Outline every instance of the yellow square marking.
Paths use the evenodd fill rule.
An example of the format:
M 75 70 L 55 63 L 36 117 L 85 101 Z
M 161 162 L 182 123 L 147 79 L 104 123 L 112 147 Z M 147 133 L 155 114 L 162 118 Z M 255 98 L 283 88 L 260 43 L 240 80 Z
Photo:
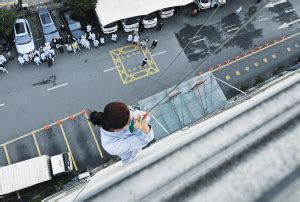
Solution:
M 237 76 L 240 76 L 240 72 L 238 71 L 235 72 Z
M 268 63 L 268 59 L 266 58 L 265 58 L 262 60 L 266 63 Z
M 159 69 L 150 52 L 148 48 L 143 49 L 138 46 L 133 45 L 129 45 L 116 49 L 110 51 L 110 55 L 114 63 L 117 68 L 118 73 L 123 84 L 127 84 L 134 81 L 147 77 L 151 75 L 159 72 Z M 125 67 L 123 61 L 125 58 L 129 58 L 132 55 L 142 54 L 143 58 L 148 58 L 148 64 L 143 67 L 139 66 L 133 66 Z M 129 54 L 130 52 L 130 56 L 128 56 Z
M 260 63 L 256 62 L 255 61 L 254 66 L 258 67 L 260 65 L 258 64 Z
M 126 57 L 129 58 L 132 56 L 129 54 L 127 54 Z
M 228 80 L 232 79 L 231 78 L 230 75 L 226 75 L 225 79 Z
M 272 54 L 272 58 L 275 59 L 278 57 L 274 54 Z
M 287 49 L 288 52 L 291 52 L 291 48 L 289 46 Z
M 245 67 L 245 70 L 248 71 L 250 70 L 250 67 Z

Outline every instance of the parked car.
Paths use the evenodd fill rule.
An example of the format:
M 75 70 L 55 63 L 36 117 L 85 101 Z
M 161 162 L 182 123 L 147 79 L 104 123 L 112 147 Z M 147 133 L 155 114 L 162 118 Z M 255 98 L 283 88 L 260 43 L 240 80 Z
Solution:
M 147 15 L 143 16 L 142 17 L 142 22 L 144 26 L 144 28 L 151 28 L 156 26 L 157 24 L 157 20 L 156 13 L 154 12 Z
M 213 7 L 222 6 L 226 4 L 228 2 L 225 0 L 211 0 L 211 7 Z
M 43 9 L 43 10 L 38 11 L 38 14 L 44 37 L 45 41 L 47 42 L 51 42 L 53 38 L 59 38 L 60 36 L 60 35 L 54 23 L 49 11 L 47 9 Z
M 207 9 L 211 7 L 211 0 L 199 0 L 199 5 L 200 9 Z
M 102 28 L 103 33 L 108 34 L 116 32 L 118 30 L 118 26 L 117 22 L 112 22 L 114 23 L 111 23 L 107 25 L 103 26 L 100 24 L 101 30 Z
M 0 53 L 1 51 L 5 51 L 9 50 L 10 46 L 9 40 L 8 39 L 5 35 L 0 33 Z
M 125 32 L 130 32 L 134 31 L 135 28 L 139 27 L 139 21 L 138 17 L 133 17 L 125 19 L 124 19 L 121 21 L 122 23 L 123 28 Z
M 170 8 L 165 8 L 160 10 L 159 12 L 159 16 L 162 18 L 166 18 L 170 17 L 174 15 L 174 7 L 168 7 Z
M 62 16 L 73 38 L 78 39 L 84 34 L 84 31 L 79 21 L 75 19 L 75 17 L 74 13 L 70 10 L 66 10 L 62 12 Z
M 14 37 L 14 41 L 16 46 L 17 51 L 19 54 L 23 54 L 28 53 L 35 50 L 35 47 L 32 32 L 31 27 L 27 19 L 16 19 L 13 26 Z

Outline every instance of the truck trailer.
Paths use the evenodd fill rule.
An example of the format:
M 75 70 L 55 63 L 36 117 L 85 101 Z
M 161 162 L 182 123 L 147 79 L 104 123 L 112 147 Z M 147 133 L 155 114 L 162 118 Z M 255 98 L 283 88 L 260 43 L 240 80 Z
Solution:
M 44 155 L 34 158 L 23 161 L 13 164 L 8 165 L 0 168 L 0 197 L 32 186 L 50 180 L 55 176 L 68 172 L 72 171 L 73 169 L 72 161 L 70 153 L 66 152 L 61 154 L 50 157 L 46 155 Z

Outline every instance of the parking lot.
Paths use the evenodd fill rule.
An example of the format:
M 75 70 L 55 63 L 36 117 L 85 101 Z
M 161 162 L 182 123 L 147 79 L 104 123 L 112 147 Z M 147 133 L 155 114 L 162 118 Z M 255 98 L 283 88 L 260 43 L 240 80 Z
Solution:
M 87 114 L 85 110 L 78 113 L 41 128 L 19 137 L 19 138 L 8 141 L 0 146 L 0 166 L 4 166 L 22 161 L 39 156 L 44 155 L 53 156 L 64 152 L 68 152 L 71 154 L 74 167 L 74 171 L 68 177 L 74 179 L 78 174 L 90 171 L 108 161 L 111 157 L 101 148 L 100 131 L 88 122 L 87 118 Z M 18 197 L 22 197 L 22 193 L 18 193 Z M 25 194 L 26 190 L 24 190 Z

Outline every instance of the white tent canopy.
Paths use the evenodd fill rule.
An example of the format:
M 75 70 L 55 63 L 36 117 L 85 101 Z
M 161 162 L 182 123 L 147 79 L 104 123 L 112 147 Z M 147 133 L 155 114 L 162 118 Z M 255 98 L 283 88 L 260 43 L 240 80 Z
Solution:
M 97 4 L 95 9 L 99 19 L 100 23 L 104 26 L 108 24 L 119 20 L 128 18 L 136 16 L 146 15 L 152 12 L 165 8 L 177 6 L 181 6 L 186 5 L 195 1 L 193 0 L 98 0 Z

